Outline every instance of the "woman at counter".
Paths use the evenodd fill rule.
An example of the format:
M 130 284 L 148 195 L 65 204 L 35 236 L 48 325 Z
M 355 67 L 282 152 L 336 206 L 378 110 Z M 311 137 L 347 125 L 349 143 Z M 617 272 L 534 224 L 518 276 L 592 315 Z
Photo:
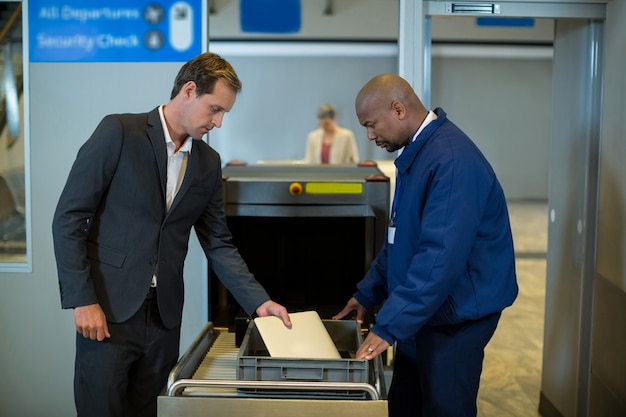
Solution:
M 336 124 L 336 111 L 330 104 L 322 104 L 318 110 L 318 123 L 320 127 L 308 134 L 304 162 L 310 164 L 356 164 L 359 160 L 358 151 L 354 135 L 351 130 L 341 127 Z

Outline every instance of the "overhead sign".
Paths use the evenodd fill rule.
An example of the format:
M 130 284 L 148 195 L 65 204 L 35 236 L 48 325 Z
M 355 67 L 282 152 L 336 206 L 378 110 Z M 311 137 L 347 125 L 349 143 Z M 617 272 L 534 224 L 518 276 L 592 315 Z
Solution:
M 240 20 L 242 32 L 250 32 L 279 34 L 296 33 L 300 31 L 301 27 L 301 7 L 300 0 L 240 0 Z
M 94 0 L 88 1 L 66 0 L 31 0 L 28 2 L 30 62 L 183 62 L 202 52 L 202 0 L 197 0 L 134 0 Z

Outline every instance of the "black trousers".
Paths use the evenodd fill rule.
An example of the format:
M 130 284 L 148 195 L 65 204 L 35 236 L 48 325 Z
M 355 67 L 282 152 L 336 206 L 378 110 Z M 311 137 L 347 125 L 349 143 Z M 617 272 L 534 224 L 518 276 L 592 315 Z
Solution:
M 156 299 L 148 298 L 134 316 L 124 323 L 108 323 L 111 337 L 100 342 L 85 338 L 77 333 L 74 388 L 76 409 L 79 417 L 157 417 L 157 397 L 166 385 L 168 374 L 178 360 L 179 350 L 180 328 L 167 329 L 163 326 L 158 313 Z
M 471 417 L 477 414 L 476 403 L 484 354 L 484 349 L 494 333 L 501 314 L 496 313 L 474 321 L 469 321 L 457 325 L 424 327 L 410 341 L 398 342 L 394 358 L 394 369 L 388 397 L 389 417 Z

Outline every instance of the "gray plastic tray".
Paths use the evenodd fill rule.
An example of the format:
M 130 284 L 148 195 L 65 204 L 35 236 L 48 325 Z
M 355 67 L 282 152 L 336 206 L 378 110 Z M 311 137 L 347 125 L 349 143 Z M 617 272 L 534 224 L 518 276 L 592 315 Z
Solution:
M 274 358 L 270 356 L 253 321 L 251 320 L 239 350 L 237 376 L 239 380 L 276 381 L 292 380 L 297 381 L 310 381 L 368 383 L 368 360 L 355 360 L 355 354 L 362 342 L 360 326 L 356 321 L 322 320 L 342 357 L 341 359 L 306 359 Z

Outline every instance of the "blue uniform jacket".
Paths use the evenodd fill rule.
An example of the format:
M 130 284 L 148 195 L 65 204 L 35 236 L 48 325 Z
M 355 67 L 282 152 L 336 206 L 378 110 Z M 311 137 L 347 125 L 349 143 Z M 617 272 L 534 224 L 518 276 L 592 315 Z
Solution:
M 513 244 L 505 196 L 491 166 L 473 142 L 458 127 L 448 120 L 444 111 L 439 108 L 435 110 L 437 116 L 401 154 L 395 161 L 397 169 L 396 190 L 390 222 L 395 226 L 395 238 L 391 244 L 388 238 L 363 279 L 358 285 L 354 297 L 365 307 L 372 308 L 385 301 L 378 313 L 372 331 L 390 343 L 410 338 L 424 325 L 436 326 L 474 320 L 502 310 L 513 303 L 518 291 L 515 270 Z

